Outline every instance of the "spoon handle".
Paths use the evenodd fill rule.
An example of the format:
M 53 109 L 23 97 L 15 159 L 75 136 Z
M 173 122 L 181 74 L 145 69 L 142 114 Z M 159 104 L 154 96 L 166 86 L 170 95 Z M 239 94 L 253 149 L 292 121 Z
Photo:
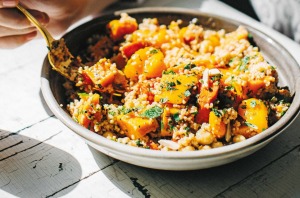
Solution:
M 24 7 L 19 4 L 16 6 L 18 10 L 19 10 L 26 16 L 29 21 L 33 23 L 43 36 L 45 39 L 47 43 L 48 47 L 50 47 L 51 48 L 53 40 L 54 42 L 55 40 L 45 27 L 39 23 L 37 19 L 30 14 Z

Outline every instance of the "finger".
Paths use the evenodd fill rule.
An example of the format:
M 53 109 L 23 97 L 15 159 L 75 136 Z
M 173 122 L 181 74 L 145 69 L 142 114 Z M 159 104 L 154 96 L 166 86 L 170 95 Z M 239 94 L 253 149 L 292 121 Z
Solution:
M 0 26 L 0 37 L 2 37 L 14 35 L 21 35 L 30 33 L 36 30 L 36 28 L 34 27 L 30 27 L 22 29 L 14 29 Z
M 36 31 L 23 35 L 19 35 L 13 36 L 1 37 L 0 40 L 0 48 L 5 49 L 10 49 L 18 47 L 24 44 L 33 39 L 37 36 L 37 32 Z
M 0 0 L 0 8 L 5 7 L 15 7 L 19 2 L 19 0 Z
M 20 12 L 17 9 L 13 8 L 2 8 L 4 9 L 0 9 L 0 26 L 6 27 L 14 29 L 22 29 L 26 28 L 31 27 L 33 26 L 27 18 Z M 44 25 L 48 23 L 49 23 L 49 17 L 46 13 L 37 11 L 38 10 L 30 10 L 31 14 L 41 23 Z

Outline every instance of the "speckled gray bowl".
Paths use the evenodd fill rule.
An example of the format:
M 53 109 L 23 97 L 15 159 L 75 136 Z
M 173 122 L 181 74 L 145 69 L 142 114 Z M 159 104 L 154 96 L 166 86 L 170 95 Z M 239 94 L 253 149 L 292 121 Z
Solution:
M 142 8 L 127 10 L 127 13 L 134 17 L 140 22 L 143 18 L 152 17 L 158 18 L 161 24 L 167 24 L 172 20 L 182 19 L 186 24 L 194 18 L 197 18 L 201 24 L 205 27 L 213 29 L 224 29 L 229 32 L 236 29 L 238 25 L 244 25 L 253 36 L 255 42 L 268 61 L 272 64 L 278 66 L 280 85 L 288 86 L 294 95 L 294 99 L 289 109 L 282 119 L 262 133 L 257 135 L 242 142 L 219 148 L 209 150 L 182 152 L 164 152 L 133 147 L 114 142 L 94 133 L 74 122 L 70 116 L 60 104 L 66 105 L 64 93 L 65 92 L 62 86 L 63 79 L 59 74 L 52 70 L 46 56 L 43 66 L 41 80 L 41 87 L 43 95 L 48 105 L 55 115 L 60 120 L 73 131 L 86 140 L 87 143 L 96 149 L 114 158 L 136 165 L 150 168 L 166 170 L 190 170 L 207 168 L 217 166 L 231 162 L 251 154 L 264 146 L 287 128 L 298 114 L 300 103 L 300 71 L 297 63 L 284 47 L 277 43 L 274 39 L 252 27 L 241 22 L 215 16 L 191 10 L 172 8 Z M 91 35 L 105 30 L 105 25 L 111 20 L 119 17 L 120 11 L 114 14 L 102 16 L 84 24 L 73 30 L 64 36 L 67 44 L 74 55 L 77 55 L 85 46 L 85 42 Z

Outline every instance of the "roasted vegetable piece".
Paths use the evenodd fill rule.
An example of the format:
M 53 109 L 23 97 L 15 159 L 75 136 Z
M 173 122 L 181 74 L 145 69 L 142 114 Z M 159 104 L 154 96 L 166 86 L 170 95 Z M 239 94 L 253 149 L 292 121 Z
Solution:
M 247 92 L 251 93 L 252 96 L 256 96 L 257 93 L 259 89 L 264 88 L 265 86 L 265 84 L 263 80 L 250 80 L 250 82 L 249 80 L 247 84 L 247 88 L 249 91 Z
M 239 106 L 238 110 L 238 114 L 245 120 L 245 124 L 249 127 L 253 129 L 257 132 L 259 133 L 268 128 L 268 110 L 266 106 L 263 101 L 255 98 L 249 98 L 251 99 L 243 100 Z
M 107 25 L 107 28 L 110 34 L 110 39 L 111 37 L 114 41 L 118 41 L 123 39 L 126 34 L 129 34 L 137 30 L 138 25 L 136 21 L 137 20 L 133 18 L 124 13 L 122 15 L 121 13 L 121 18 L 118 20 L 114 20 L 110 21 Z
M 198 80 L 197 76 L 195 75 L 178 74 L 174 74 L 170 73 L 171 74 L 163 74 L 161 81 L 160 89 L 160 94 L 155 95 L 154 101 L 158 102 L 162 100 L 166 100 L 167 103 L 176 104 L 185 104 L 188 100 L 189 99 L 191 94 L 190 89 L 197 84 Z
M 100 99 L 100 95 L 99 94 L 95 94 L 91 95 L 86 93 L 81 93 L 79 94 L 80 98 L 80 104 L 78 110 L 72 114 L 72 118 L 75 120 L 81 125 L 93 131 L 94 131 L 94 126 L 96 123 L 101 121 L 102 115 L 100 110 L 101 110 L 99 103 Z
M 147 48 L 147 52 L 148 58 L 145 62 L 144 69 L 144 73 L 147 78 L 151 78 L 160 77 L 162 76 L 162 72 L 166 69 L 166 66 L 164 62 L 164 56 L 162 52 L 160 50 L 153 48 L 149 47 L 151 48 Z
M 132 139 L 137 139 L 141 138 L 147 134 L 148 133 L 154 131 L 159 127 L 158 123 L 156 119 L 141 117 L 136 117 L 129 115 L 118 115 L 116 119 L 118 124 L 125 133 L 127 137 L 131 138 Z
M 83 70 L 82 69 L 82 74 L 90 79 L 93 83 L 93 84 L 103 86 L 101 87 L 105 87 L 112 83 L 116 74 L 118 70 L 117 71 L 116 65 L 111 63 L 109 59 L 104 58 L 102 59 L 101 59 L 94 65 Z
M 172 136 L 173 132 L 172 130 L 172 126 L 173 122 L 171 118 L 175 116 L 173 115 L 178 115 L 179 113 L 179 109 L 172 107 L 168 108 L 165 108 L 163 114 L 162 113 L 161 126 L 161 133 L 160 135 L 164 137 L 165 136 Z
M 145 47 L 147 48 L 140 49 L 133 54 L 127 63 L 125 67 L 124 72 L 127 78 L 129 78 L 132 80 L 137 80 L 138 76 L 138 75 L 143 74 L 148 78 L 161 77 L 162 73 L 166 68 L 164 61 L 164 56 L 162 52 L 160 50 L 153 47 Z
M 216 100 L 218 94 L 219 86 L 216 84 L 212 84 L 208 86 L 210 87 L 203 86 L 201 87 L 199 96 L 198 100 L 199 108 L 198 114 L 196 116 L 195 120 L 196 122 L 201 124 L 203 123 L 207 123 L 209 122 L 209 118 L 210 108 L 209 109 L 210 104 Z
M 209 116 L 209 122 L 212 132 L 217 138 L 221 138 L 224 137 L 224 136 L 226 132 L 226 124 L 222 121 L 222 117 L 218 114 L 215 113 L 215 111 L 210 111 Z M 217 109 L 216 111 L 218 111 Z
M 129 43 L 121 47 L 120 50 L 125 57 L 129 59 L 134 53 L 140 49 L 145 47 L 145 44 L 142 42 L 132 42 L 134 43 Z

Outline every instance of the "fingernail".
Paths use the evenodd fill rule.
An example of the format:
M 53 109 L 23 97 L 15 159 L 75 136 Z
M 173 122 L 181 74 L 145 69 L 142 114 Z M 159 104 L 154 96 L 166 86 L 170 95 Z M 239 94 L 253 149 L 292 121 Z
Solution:
M 14 0 L 3 0 L 2 4 L 3 4 L 4 7 L 15 7 L 17 4 L 18 3 Z
M 32 32 L 26 35 L 26 40 L 28 41 L 34 39 L 37 35 L 37 31 L 33 31 L 35 32 Z

